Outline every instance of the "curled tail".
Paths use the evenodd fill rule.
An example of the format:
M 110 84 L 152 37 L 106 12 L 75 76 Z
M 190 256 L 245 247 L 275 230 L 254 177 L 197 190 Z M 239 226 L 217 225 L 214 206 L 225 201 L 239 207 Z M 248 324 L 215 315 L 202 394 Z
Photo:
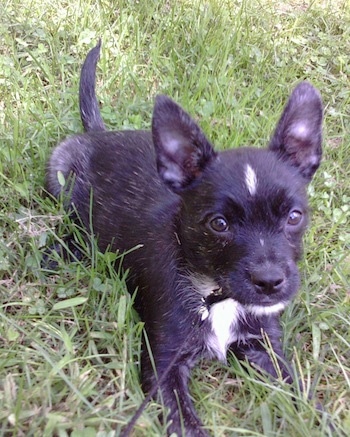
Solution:
M 96 66 L 99 59 L 101 40 L 99 40 L 98 44 L 92 49 L 88 53 L 81 70 L 79 90 L 79 100 L 81 120 L 85 131 L 105 131 L 106 129 L 100 113 L 99 104 L 97 100 L 95 91 L 96 73 Z

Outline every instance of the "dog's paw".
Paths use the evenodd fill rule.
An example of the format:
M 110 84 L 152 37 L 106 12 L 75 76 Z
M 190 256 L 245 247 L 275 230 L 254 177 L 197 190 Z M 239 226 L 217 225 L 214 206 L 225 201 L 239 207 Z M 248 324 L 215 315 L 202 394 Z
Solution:
M 43 253 L 41 263 L 41 268 L 45 270 L 50 272 L 54 272 L 58 270 L 61 259 L 62 260 L 67 263 L 81 261 L 83 257 L 82 252 L 78 247 L 76 243 L 70 240 L 65 243 L 56 243 L 46 248 Z

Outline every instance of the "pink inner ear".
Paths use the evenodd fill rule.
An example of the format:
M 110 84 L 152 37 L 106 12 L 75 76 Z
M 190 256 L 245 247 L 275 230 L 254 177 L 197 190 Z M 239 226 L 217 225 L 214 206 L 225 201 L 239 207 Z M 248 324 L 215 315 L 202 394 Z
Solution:
M 184 181 L 184 177 L 183 173 L 180 168 L 177 164 L 169 164 L 163 174 L 163 178 L 165 182 L 172 184 L 175 188 L 180 188 L 183 181 Z
M 290 135 L 302 141 L 306 140 L 310 137 L 311 133 L 311 129 L 310 128 L 305 122 L 302 121 L 297 123 L 293 124 L 290 130 Z
M 162 140 L 163 146 L 166 152 L 170 154 L 176 154 L 177 152 L 180 148 L 183 142 L 183 138 L 182 138 L 171 133 L 163 133 L 162 136 L 163 136 Z

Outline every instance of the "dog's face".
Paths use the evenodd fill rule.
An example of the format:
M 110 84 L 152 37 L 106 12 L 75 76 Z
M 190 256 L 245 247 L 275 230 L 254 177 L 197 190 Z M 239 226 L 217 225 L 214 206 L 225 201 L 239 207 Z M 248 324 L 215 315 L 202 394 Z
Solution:
M 271 314 L 284 308 L 297 291 L 299 283 L 297 263 L 302 251 L 302 237 L 308 221 L 308 209 L 306 197 L 306 187 L 320 163 L 321 151 L 322 104 L 318 93 L 310 84 L 302 83 L 293 92 L 278 124 L 274 135 L 267 149 L 244 148 L 215 153 L 199 128 L 179 107 L 173 108 L 168 100 L 161 101 L 161 112 L 156 104 L 153 122 L 153 137 L 157 153 L 159 174 L 168 185 L 182 197 L 182 207 L 178 225 L 178 237 L 185 263 L 193 274 L 201 277 L 201 281 L 217 285 L 225 298 L 231 298 L 257 314 Z M 172 120 L 171 113 L 177 113 Z
M 279 303 L 285 305 L 296 293 L 299 281 L 296 263 L 301 254 L 302 236 L 308 221 L 308 210 L 305 192 L 306 181 L 296 169 L 279 160 L 273 152 L 266 150 L 240 149 L 219 154 L 205 171 L 200 182 L 183 193 L 181 220 L 179 224 L 179 238 L 184 255 L 192 271 L 209 278 L 221 287 L 226 298 L 230 297 L 244 305 L 256 305 L 270 307 Z

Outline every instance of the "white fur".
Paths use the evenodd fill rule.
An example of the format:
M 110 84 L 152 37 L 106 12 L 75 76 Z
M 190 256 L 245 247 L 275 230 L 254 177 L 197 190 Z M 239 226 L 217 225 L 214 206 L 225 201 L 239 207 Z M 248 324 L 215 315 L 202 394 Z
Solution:
M 222 361 L 226 361 L 226 353 L 229 345 L 238 339 L 236 328 L 240 319 L 245 317 L 245 312 L 244 307 L 232 298 L 228 298 L 211 306 L 209 312 L 209 321 L 211 325 L 211 331 L 207 339 L 207 346 L 212 354 Z
M 199 314 L 201 315 L 201 321 L 202 321 L 206 320 L 209 316 L 209 310 L 206 305 L 202 305 L 204 306 L 201 306 L 199 310 Z
M 268 306 L 250 305 L 244 306 L 231 298 L 228 298 L 212 305 L 209 310 L 209 322 L 211 326 L 211 331 L 208 336 L 207 341 L 207 346 L 211 354 L 220 360 L 225 362 L 227 350 L 230 344 L 239 341 L 243 342 L 252 337 L 248 332 L 244 337 L 239 331 L 238 326 L 240 321 L 245 319 L 247 312 L 255 316 L 272 315 L 281 312 L 286 306 L 288 302 L 283 302 Z M 201 316 L 204 321 L 208 316 L 205 311 L 205 317 Z
M 194 275 L 190 278 L 196 292 L 200 293 L 203 297 L 207 297 L 215 291 L 220 289 L 220 288 L 216 282 L 209 277 L 204 275 Z
M 220 293 L 220 288 L 216 282 L 208 276 L 202 275 L 192 275 L 190 278 L 193 286 L 193 290 L 201 295 L 201 299 L 204 303 L 198 309 L 202 321 L 208 319 L 210 326 L 210 331 L 207 338 L 206 344 L 211 355 L 222 361 L 226 361 L 226 355 L 229 345 L 236 341 L 244 341 L 252 336 L 248 334 L 245 338 L 239 331 L 238 326 L 240 321 L 246 318 L 247 313 L 257 316 L 264 316 L 276 314 L 282 311 L 286 306 L 288 302 L 281 302 L 271 306 L 253 305 L 243 305 L 231 298 L 227 298 L 208 307 L 205 303 L 207 297 L 213 293 Z
M 220 288 L 217 283 L 208 276 L 204 275 L 197 274 L 190 277 L 194 291 L 202 296 L 201 300 L 202 300 L 203 304 L 199 308 L 198 312 L 201 316 L 202 321 L 206 320 L 209 316 L 209 310 L 205 302 L 206 297 L 215 292 L 216 293 L 220 294 Z
M 257 188 L 257 183 L 258 183 L 256 174 L 252 167 L 248 164 L 246 165 L 245 174 L 245 182 L 248 190 L 251 195 L 253 196 L 256 194 Z
M 249 305 L 246 308 L 247 312 L 248 312 L 256 316 L 271 315 L 279 313 L 283 310 L 284 310 L 288 303 L 289 302 L 280 302 L 276 304 L 269 306 Z

